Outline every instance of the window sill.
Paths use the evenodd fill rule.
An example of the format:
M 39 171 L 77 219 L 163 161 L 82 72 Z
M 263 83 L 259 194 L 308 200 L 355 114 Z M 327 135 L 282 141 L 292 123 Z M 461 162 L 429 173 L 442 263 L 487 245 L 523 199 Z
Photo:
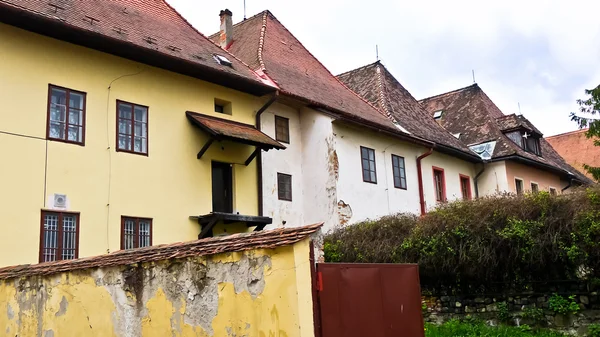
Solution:
M 47 137 L 46 139 L 50 141 L 54 141 L 64 143 L 70 144 L 74 145 L 85 146 L 85 140 L 84 140 L 81 142 L 71 141 L 58 138 Z
M 137 152 L 128 150 L 118 149 L 117 147 L 116 152 L 121 152 L 131 154 L 142 156 L 148 157 L 148 153 Z

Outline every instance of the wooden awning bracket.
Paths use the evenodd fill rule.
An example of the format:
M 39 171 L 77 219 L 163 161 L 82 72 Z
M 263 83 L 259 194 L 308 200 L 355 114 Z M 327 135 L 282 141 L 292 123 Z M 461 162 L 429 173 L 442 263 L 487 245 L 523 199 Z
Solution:
M 211 137 L 202 148 L 198 153 L 197 155 L 197 159 L 201 159 L 201 158 L 211 145 L 214 141 L 215 139 L 212 137 Z
M 245 162 L 245 166 L 247 166 L 251 163 L 261 150 L 261 148 L 260 147 L 256 147 L 255 151 L 252 152 L 252 153 Z

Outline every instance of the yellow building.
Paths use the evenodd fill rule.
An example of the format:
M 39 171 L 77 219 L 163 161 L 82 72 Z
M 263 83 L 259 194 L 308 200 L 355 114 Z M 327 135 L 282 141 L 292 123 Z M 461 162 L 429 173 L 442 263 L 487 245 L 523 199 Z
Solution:
M 271 220 L 259 216 L 259 176 L 256 157 L 261 150 L 284 149 L 282 145 L 254 128 L 260 114 L 269 104 L 276 89 L 265 83 L 247 66 L 205 38 L 164 2 L 131 1 L 125 8 L 112 0 L 56 4 L 41 1 L 9 0 L 0 3 L 0 97 L 4 107 L 0 112 L 0 206 L 2 226 L 0 266 L 90 256 L 126 248 L 196 239 L 203 228 L 202 236 L 210 236 L 214 223 L 244 221 L 239 225 L 215 227 L 215 232 L 242 230 L 258 224 L 259 229 Z M 212 211 L 228 213 L 226 218 L 209 215 Z

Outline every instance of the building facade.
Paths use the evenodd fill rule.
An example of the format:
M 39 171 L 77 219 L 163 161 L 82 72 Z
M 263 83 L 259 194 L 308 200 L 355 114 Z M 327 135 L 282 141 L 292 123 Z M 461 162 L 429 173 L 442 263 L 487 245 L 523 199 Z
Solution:
M 547 137 L 545 139 L 553 148 L 557 152 L 572 166 L 587 176 L 588 178 L 593 179 L 593 176 L 585 170 L 584 165 L 588 165 L 592 167 L 600 167 L 600 148 L 594 145 L 594 139 L 587 138 L 585 134 L 588 129 L 583 129 L 581 130 L 575 131 Z
M 7 105 L 0 113 L 0 156 L 4 158 L 0 176 L 2 222 L 6 224 L 0 239 L 0 265 L 31 263 L 96 255 L 121 249 L 197 239 L 202 230 L 197 219 L 214 211 L 246 216 L 252 221 L 259 220 L 257 160 L 252 160 L 257 149 L 285 149 L 282 145 L 254 128 L 256 114 L 275 89 L 263 83 L 253 71 L 198 33 L 167 5 L 150 6 L 143 1 L 125 8 L 115 7 L 112 1 L 97 1 L 92 4 L 78 3 L 62 8 L 54 8 L 46 2 L 15 1 L 1 3 L 0 48 L 1 98 Z M 215 235 L 224 231 L 246 231 L 251 222 L 215 227 Z M 120 33 L 112 29 L 110 20 L 119 21 L 122 16 L 136 19 Z M 163 34 L 185 35 L 188 40 L 168 40 L 152 28 L 163 28 Z M 89 5 L 104 10 L 102 18 L 82 15 L 93 12 Z M 104 42 L 104 51 L 94 49 L 90 44 L 95 40 Z M 170 18 L 170 27 L 161 27 L 160 14 Z M 135 48 L 135 57 L 123 57 L 126 48 Z M 89 34 L 87 42 L 77 41 L 77 35 Z M 180 62 L 187 62 L 187 74 L 177 66 Z M 196 61 L 184 60 L 182 55 L 196 55 Z M 216 80 L 212 73 L 222 74 Z

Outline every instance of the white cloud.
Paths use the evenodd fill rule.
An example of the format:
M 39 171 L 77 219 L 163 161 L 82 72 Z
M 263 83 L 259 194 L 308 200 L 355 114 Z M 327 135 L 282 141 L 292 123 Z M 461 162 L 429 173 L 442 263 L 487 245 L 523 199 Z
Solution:
M 597 19 L 600 1 L 520 0 L 491 1 L 471 0 L 439 1 L 341 0 L 291 2 L 270 0 L 247 0 L 248 17 L 268 8 L 327 67 L 335 74 L 375 61 L 375 44 L 379 45 L 381 59 L 394 74 L 418 99 L 472 84 L 471 72 L 474 68 L 477 81 L 505 113 L 516 113 L 520 101 L 522 113 L 547 135 L 573 130 L 577 126 L 568 119 L 569 112 L 577 110 L 575 99 L 583 97 L 583 88 L 590 88 L 600 83 L 600 26 Z M 216 32 L 219 27 L 218 11 L 227 7 L 234 12 L 234 21 L 241 20 L 243 13 L 243 1 L 202 2 L 191 0 L 167 0 L 187 19 L 206 35 Z

